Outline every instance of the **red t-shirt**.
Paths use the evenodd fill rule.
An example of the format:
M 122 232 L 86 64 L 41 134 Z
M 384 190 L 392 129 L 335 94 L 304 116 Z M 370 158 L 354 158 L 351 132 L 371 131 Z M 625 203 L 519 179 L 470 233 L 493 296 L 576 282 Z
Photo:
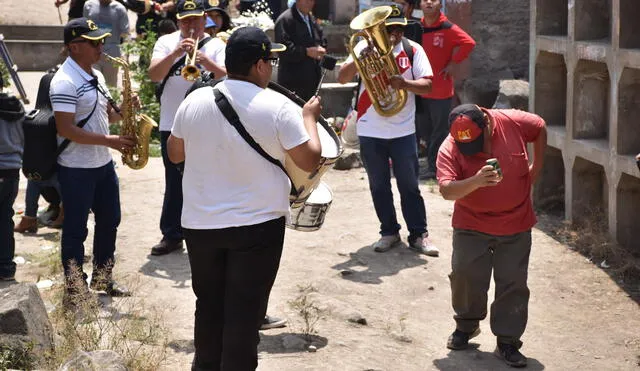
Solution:
M 498 185 L 491 187 L 482 187 L 455 201 L 452 222 L 453 228 L 472 230 L 493 235 L 506 236 L 526 231 L 532 228 L 537 222 L 533 209 L 530 193 L 532 184 L 529 172 L 529 165 L 526 144 L 535 141 L 544 125 L 544 120 L 535 114 L 517 110 L 485 110 L 494 122 L 491 146 L 493 153 L 487 154 L 482 152 L 471 156 L 464 156 L 458 149 L 453 138 L 450 134 L 440 147 L 437 162 L 437 178 L 440 185 L 447 181 L 460 181 L 475 175 L 480 168 L 484 166 L 488 158 L 497 158 L 503 173 L 503 179 Z
M 422 45 L 432 66 L 434 75 L 432 79 L 432 92 L 421 97 L 435 99 L 446 99 L 454 96 L 454 81 L 452 77 L 446 78 L 439 73 L 451 62 L 460 63 L 466 59 L 475 47 L 475 41 L 464 31 L 458 26 L 449 22 L 446 16 L 441 13 L 439 18 L 434 24 L 426 25 L 423 18 L 421 21 L 425 31 L 422 37 Z

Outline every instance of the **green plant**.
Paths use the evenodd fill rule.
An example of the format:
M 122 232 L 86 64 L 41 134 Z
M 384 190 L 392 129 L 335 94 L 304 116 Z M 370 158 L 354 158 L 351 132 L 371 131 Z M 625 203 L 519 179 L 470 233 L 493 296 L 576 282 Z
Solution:
M 145 27 L 146 31 L 144 35 L 133 41 L 123 44 L 123 50 L 126 55 L 138 57 L 133 60 L 129 61 L 131 78 L 138 86 L 137 92 L 142 106 L 140 112 L 147 115 L 159 123 L 160 117 L 160 106 L 155 97 L 156 87 L 156 83 L 152 81 L 148 75 L 148 71 L 154 46 L 158 37 L 156 32 L 152 31 L 151 24 L 151 20 L 148 20 Z M 159 132 L 156 127 L 152 133 L 152 138 L 159 138 Z
M 13 346 L 0 345 L 0 370 L 14 369 L 27 370 L 33 369 L 37 362 L 33 349 L 33 343 L 29 343 L 25 344 Z
M 4 63 L 0 62 L 0 74 L 2 77 L 3 83 L 5 88 L 11 86 L 11 80 L 8 68 L 7 67 Z

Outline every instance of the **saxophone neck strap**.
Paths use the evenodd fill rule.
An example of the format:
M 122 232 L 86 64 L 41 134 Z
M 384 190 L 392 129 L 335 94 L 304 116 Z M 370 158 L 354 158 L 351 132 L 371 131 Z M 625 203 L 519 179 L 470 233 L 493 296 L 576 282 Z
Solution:
M 291 190 L 290 194 L 294 196 L 299 196 L 291 178 L 284 167 L 281 162 L 271 156 L 258 144 L 246 130 L 239 118 L 236 112 L 231 105 L 225 95 L 221 93 L 218 89 L 212 87 L 216 104 L 226 119 L 238 132 L 247 143 L 264 158 L 271 163 L 281 169 L 290 180 L 291 184 Z

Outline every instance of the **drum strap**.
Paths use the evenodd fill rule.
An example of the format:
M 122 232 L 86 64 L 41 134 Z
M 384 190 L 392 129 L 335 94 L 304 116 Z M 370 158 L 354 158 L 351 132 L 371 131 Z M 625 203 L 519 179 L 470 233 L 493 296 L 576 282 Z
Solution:
M 269 155 L 251 136 L 246 130 L 240 120 L 238 115 L 229 102 L 225 95 L 221 93 L 218 89 L 212 88 L 215 98 L 215 102 L 218 107 L 227 120 L 238 132 L 247 143 L 257 152 L 268 161 L 280 168 L 287 176 L 290 180 L 291 186 L 290 194 L 294 196 L 298 196 L 298 192 L 295 188 L 292 180 L 281 162 Z

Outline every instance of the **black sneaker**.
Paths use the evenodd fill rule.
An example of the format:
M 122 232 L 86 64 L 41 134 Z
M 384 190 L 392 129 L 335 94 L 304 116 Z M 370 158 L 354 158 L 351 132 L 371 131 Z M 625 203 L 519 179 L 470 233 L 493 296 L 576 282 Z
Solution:
M 471 333 L 464 332 L 457 329 L 452 333 L 448 339 L 447 344 L 447 348 L 454 350 L 460 350 L 467 349 L 469 340 L 479 335 L 481 331 L 479 327 Z
M 183 241 L 173 241 L 165 239 L 162 239 L 158 244 L 152 247 L 151 251 L 151 255 L 157 256 L 164 255 L 168 254 L 174 251 L 183 249 Z
M 285 327 L 288 320 L 279 318 L 266 315 L 261 325 L 260 330 L 267 330 L 269 329 Z
M 505 363 L 511 367 L 520 368 L 527 366 L 527 359 L 524 355 L 520 353 L 517 347 L 511 344 L 502 343 L 498 343 L 494 353 L 498 358 L 503 360 Z

